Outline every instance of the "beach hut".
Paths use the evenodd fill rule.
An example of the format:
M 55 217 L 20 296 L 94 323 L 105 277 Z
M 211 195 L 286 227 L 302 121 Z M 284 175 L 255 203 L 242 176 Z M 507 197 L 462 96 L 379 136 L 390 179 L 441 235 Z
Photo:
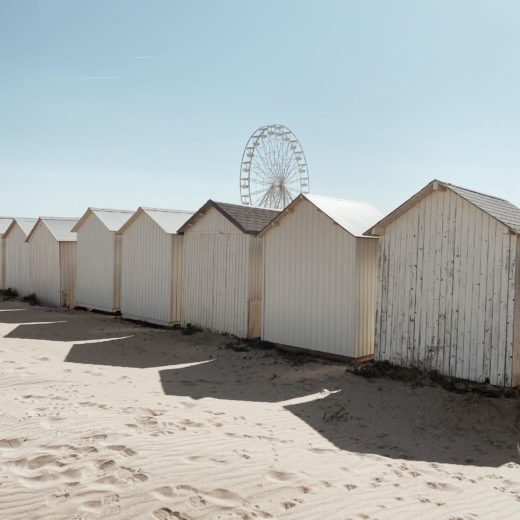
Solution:
M 379 237 L 380 255 L 377 307 L 376 358 L 397 365 L 437 371 L 444 375 L 508 387 L 520 385 L 520 279 L 519 260 L 520 209 L 505 200 L 434 180 L 369 230 L 367 234 Z
M 29 246 L 30 288 L 42 305 L 57 307 L 73 307 L 75 299 L 74 295 L 76 276 L 76 233 L 71 231 L 79 219 L 67 218 L 60 218 L 40 217 L 31 230 L 26 240 Z
M 334 358 L 363 358 L 373 355 L 377 260 L 377 240 L 361 236 L 363 232 L 382 216 L 375 207 L 365 203 L 313 195 L 300 195 L 259 234 L 264 238 L 264 263 L 262 339 L 278 344 L 300 348 Z
M 180 311 L 182 264 L 182 236 L 177 234 L 178 229 L 192 216 L 192 212 L 164 209 L 145 208 L 140 207 L 135 213 L 120 229 L 122 254 L 121 313 L 126 318 L 167 326 L 180 323 Z
M 184 235 L 183 250 L 182 304 L 182 325 L 191 324 L 220 333 L 226 333 L 241 337 L 260 337 L 262 269 L 262 239 L 255 236 L 280 212 L 273 210 L 233 204 L 222 203 L 209 200 L 178 231 Z
M 13 219 L 9 217 L 0 217 L 0 290 L 1 290 L 6 288 L 5 283 L 6 253 L 5 244 L 5 233 L 12 222 Z
M 29 245 L 25 242 L 29 234 L 36 222 L 36 219 L 26 218 L 14 218 L 5 233 L 5 286 L 14 290 L 21 296 L 26 296 L 32 292 L 30 281 L 29 256 Z
M 77 224 L 71 230 L 77 233 L 77 255 L 76 306 L 83 308 L 99 310 L 109 312 L 116 312 L 120 310 L 121 258 L 121 236 L 116 233 L 129 219 L 133 215 L 134 211 L 108 209 L 88 208 Z

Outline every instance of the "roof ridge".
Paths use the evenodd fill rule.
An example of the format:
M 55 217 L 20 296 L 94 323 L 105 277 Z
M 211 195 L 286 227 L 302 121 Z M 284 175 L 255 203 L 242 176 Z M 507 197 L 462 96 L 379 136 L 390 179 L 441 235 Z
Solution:
M 38 217 L 38 219 L 45 220 L 63 220 L 61 221 L 68 220 L 79 220 L 80 217 L 52 217 L 40 216 L 42 217 Z
M 216 201 L 211 199 L 211 201 L 215 204 L 229 206 L 231 206 L 248 210 L 251 209 L 251 210 L 268 211 L 269 211 L 277 213 L 281 210 L 279 210 L 271 208 L 265 208 L 256 206 L 241 204 L 225 202 Z
M 115 212 L 133 213 L 135 212 L 135 210 L 120 209 L 110 208 L 106 208 L 90 207 L 89 209 L 93 211 Z
M 159 211 L 163 212 L 180 213 L 193 213 L 193 211 L 191 210 L 167 209 L 169 208 L 157 208 L 147 207 L 141 206 L 141 209 L 147 211 Z

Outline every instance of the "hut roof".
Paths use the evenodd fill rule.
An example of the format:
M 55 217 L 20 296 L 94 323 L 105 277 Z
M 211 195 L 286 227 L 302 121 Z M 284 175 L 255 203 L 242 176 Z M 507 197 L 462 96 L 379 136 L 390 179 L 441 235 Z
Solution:
M 256 235 L 281 212 L 275 210 L 236 204 L 217 202 L 210 199 L 179 229 L 179 233 L 183 233 L 206 213 L 209 208 L 214 208 L 232 223 L 241 231 L 246 234 Z
M 177 234 L 179 229 L 193 214 L 193 212 L 181 210 L 165 209 L 153 208 L 139 207 L 137 211 L 127 220 L 119 230 L 119 233 L 123 233 L 140 215 L 145 214 L 149 216 L 153 220 L 168 234 Z
M 77 232 L 79 229 L 91 215 L 96 215 L 109 231 L 118 231 L 134 213 L 134 211 L 130 210 L 109 209 L 103 208 L 95 208 L 89 207 L 82 217 L 71 231 Z
M 449 183 L 437 180 L 433 180 L 426 186 L 386 216 L 376 224 L 366 231 L 365 235 L 378 235 L 388 225 L 417 204 L 424 198 L 436 190 L 441 189 L 445 189 L 450 190 L 503 224 L 516 234 L 520 234 L 520 208 L 504 199 L 465 188 L 460 187 Z
M 42 217 L 39 217 L 27 237 L 26 241 L 30 240 L 37 229 L 40 225 L 44 225 L 58 242 L 73 242 L 77 241 L 77 234 L 71 230 L 80 219 L 74 218 Z
M 346 231 L 356 237 L 363 235 L 363 231 L 382 217 L 381 211 L 368 203 L 324 196 L 305 194 L 299 194 L 270 224 L 274 224 L 281 220 L 284 216 L 293 211 L 294 207 L 305 199 Z M 268 225 L 262 230 L 261 235 L 266 234 L 271 227 Z

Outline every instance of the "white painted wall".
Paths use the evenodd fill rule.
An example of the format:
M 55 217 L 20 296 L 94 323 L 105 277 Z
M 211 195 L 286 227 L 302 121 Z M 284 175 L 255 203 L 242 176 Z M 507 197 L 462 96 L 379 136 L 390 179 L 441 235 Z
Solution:
M 337 355 L 356 358 L 372 354 L 370 331 L 374 329 L 375 313 L 375 290 L 376 266 L 375 239 L 355 238 L 317 209 L 307 200 L 302 200 L 295 208 L 264 235 L 264 277 L 262 339 L 273 342 Z M 369 297 L 362 294 L 366 287 Z
M 116 263 L 116 235 L 105 226 L 95 214 L 91 214 L 79 228 L 77 232 L 77 269 L 76 306 L 89 308 L 110 312 L 119 310 L 118 279 L 119 275 L 118 271 L 119 267 Z
M 44 224 L 39 224 L 28 243 L 29 247 L 30 282 L 33 291 L 42 305 L 58 307 L 61 306 L 60 283 L 60 261 L 59 244 Z
M 10 232 L 5 238 L 6 258 L 6 286 L 16 290 L 20 296 L 26 296 L 32 292 L 30 281 L 30 269 L 29 244 L 25 242 L 26 236 L 20 226 L 15 222 L 14 226 Z
M 122 315 L 131 319 L 141 320 L 164 325 L 170 325 L 180 322 L 180 295 L 181 287 L 180 280 L 182 272 L 182 237 L 166 233 L 158 224 L 144 212 L 126 228 L 121 236 L 121 261 L 122 265 L 121 288 L 121 309 Z
M 182 325 L 190 323 L 219 333 L 226 333 L 242 337 L 249 337 L 250 300 L 261 298 L 261 239 L 245 234 L 214 208 L 210 208 L 184 235 L 183 287 L 182 298 Z
M 511 386 L 513 379 L 513 325 L 517 247 L 517 237 L 499 222 L 448 189 L 434 192 L 387 226 L 380 240 L 380 258 L 378 292 L 376 344 L 376 357 L 398 365 L 438 371 L 443 374 L 478 381 L 488 380 L 493 384 Z

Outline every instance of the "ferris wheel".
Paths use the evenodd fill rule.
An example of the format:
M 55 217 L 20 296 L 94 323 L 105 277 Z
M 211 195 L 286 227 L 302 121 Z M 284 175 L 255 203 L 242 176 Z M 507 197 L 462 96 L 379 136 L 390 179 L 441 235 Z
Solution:
M 240 191 L 242 204 L 280 210 L 287 206 L 299 193 L 309 193 L 309 180 L 308 169 L 304 152 L 298 140 L 291 130 L 280 124 L 262 126 L 253 133 L 248 142 L 243 153 L 240 172 Z

